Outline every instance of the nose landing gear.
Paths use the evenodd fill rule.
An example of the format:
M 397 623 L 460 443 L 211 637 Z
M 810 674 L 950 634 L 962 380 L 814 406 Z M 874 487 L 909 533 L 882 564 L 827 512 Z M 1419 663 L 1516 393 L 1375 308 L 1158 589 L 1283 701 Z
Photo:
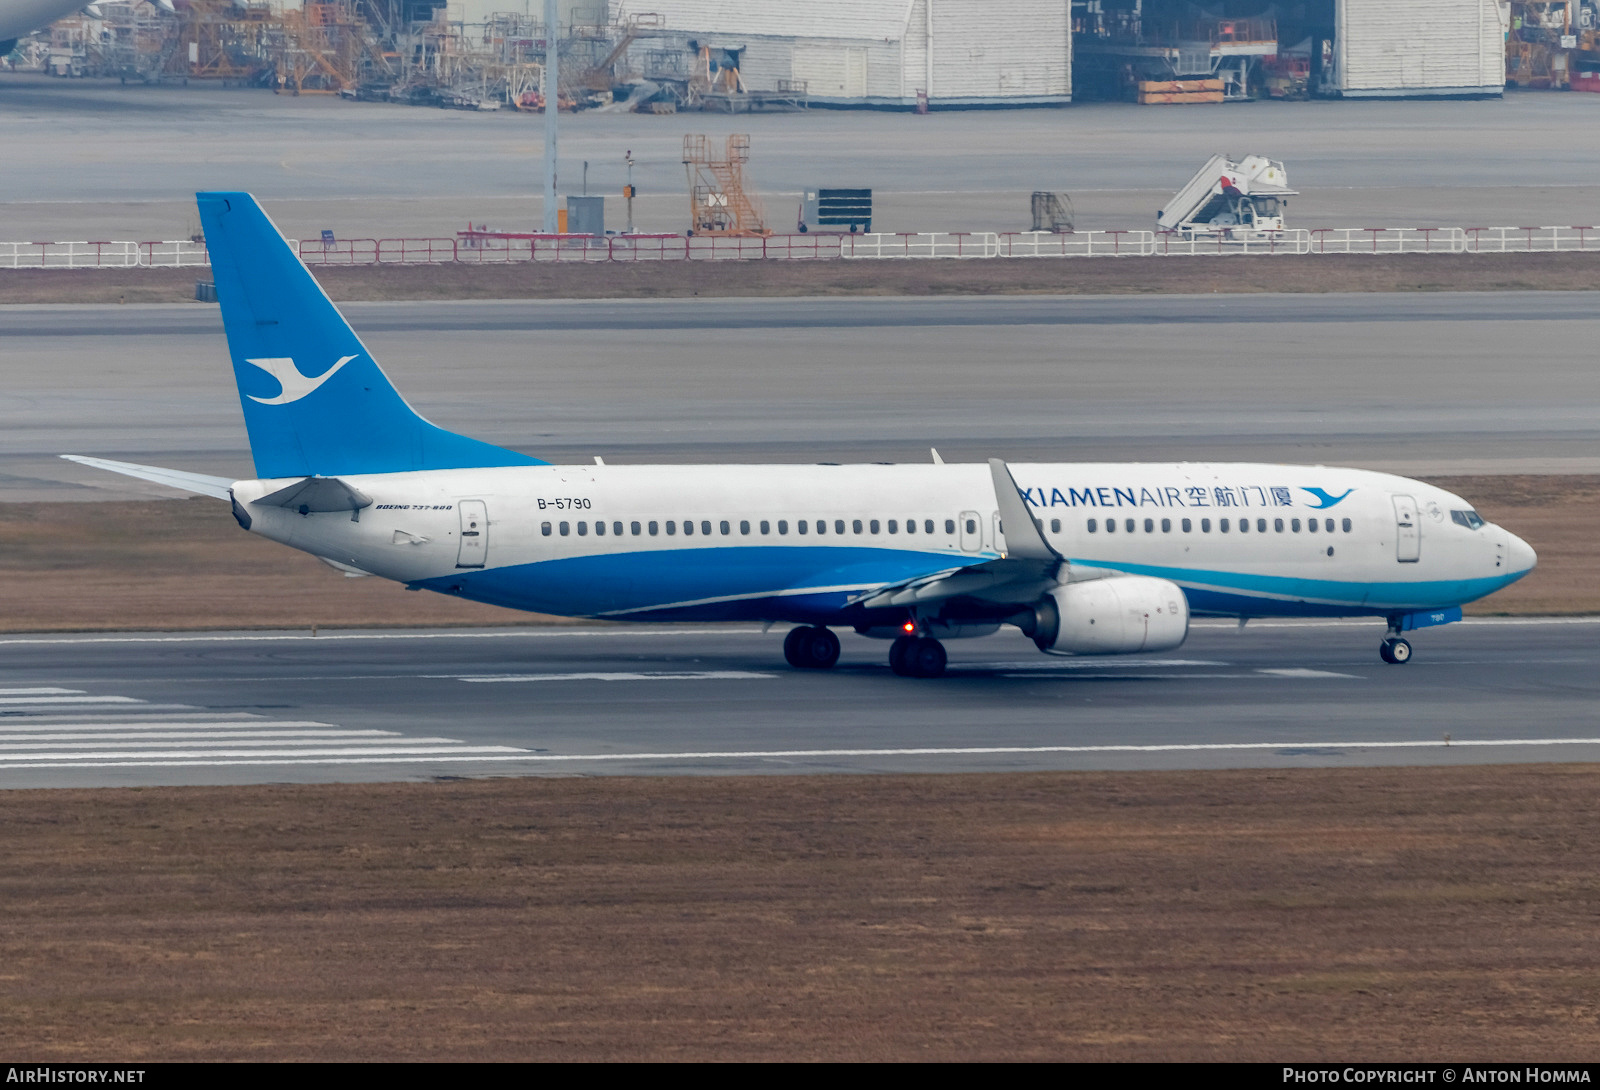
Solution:
M 786 637 L 784 643 L 784 657 L 791 666 L 802 669 L 827 669 L 836 665 L 840 652 L 840 643 L 837 636 L 826 627 L 816 626 L 804 626 L 793 629 Z
M 1410 644 L 1406 639 L 1398 637 L 1384 638 L 1380 646 L 1380 656 L 1384 662 L 1391 664 L 1404 664 L 1410 661 L 1413 652 Z
M 1399 619 L 1391 618 L 1386 636 L 1380 645 L 1380 656 L 1385 663 L 1398 665 L 1408 663 L 1412 656 L 1412 648 L 1409 642 L 1400 635 L 1401 629 Z
M 941 676 L 947 664 L 947 655 L 941 643 L 935 639 L 908 635 L 897 638 L 890 647 L 889 658 L 891 669 L 896 675 L 906 677 L 933 678 Z

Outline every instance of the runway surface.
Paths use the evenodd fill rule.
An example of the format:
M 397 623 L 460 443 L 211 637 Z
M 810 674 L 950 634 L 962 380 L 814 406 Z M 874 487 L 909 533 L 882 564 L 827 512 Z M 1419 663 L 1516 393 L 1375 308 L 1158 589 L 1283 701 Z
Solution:
M 0 787 L 357 781 L 491 775 L 681 774 L 1341 766 L 1600 760 L 1600 619 L 1469 622 L 1416 635 L 1417 658 L 1405 667 L 1384 666 L 1376 656 L 1381 624 L 1197 624 L 1184 648 L 1168 656 L 1104 658 L 1047 658 L 1016 633 L 951 644 L 950 674 L 933 682 L 896 678 L 885 665 L 886 644 L 846 634 L 840 667 L 828 672 L 795 671 L 781 664 L 782 628 L 614 628 L 0 638 Z
M 1125 103 L 1079 103 L 1060 109 L 900 112 L 819 110 L 737 118 L 584 113 L 562 117 L 560 189 L 610 195 L 608 225 L 621 226 L 625 150 L 634 155 L 635 221 L 641 230 L 679 232 L 688 226 L 681 149 L 685 132 L 707 132 L 717 142 L 731 129 L 753 137 L 748 175 L 777 230 L 791 229 L 800 188 L 823 183 L 873 188 L 876 228 L 889 231 L 1026 230 L 1031 190 L 1069 193 L 1079 229 L 1145 228 L 1169 197 L 1217 150 L 1264 154 L 1285 161 L 1295 190 L 1288 216 L 1298 226 L 1592 224 L 1600 214 L 1600 144 L 1592 139 L 1593 105 L 1585 96 L 1525 92 L 1490 101 L 1255 102 L 1156 110 Z M 528 115 L 470 113 L 212 87 L 121 87 L 115 81 L 61 80 L 20 72 L 0 74 L 0 140 L 27 153 L 10 157 L 0 216 L 0 239 L 184 238 L 198 229 L 191 194 L 201 188 L 251 188 L 292 237 L 316 237 L 324 227 L 343 237 L 451 236 L 471 221 L 521 231 L 538 222 L 542 118 Z
M 345 312 L 412 404 L 436 423 L 555 461 L 776 462 L 922 461 L 934 445 L 950 460 L 1252 460 L 1355 465 L 1415 474 L 1600 471 L 1600 376 L 1592 357 L 1600 336 L 1600 292 L 1357 295 L 790 299 L 351 304 Z M 8 383 L 0 398 L 0 502 L 172 494 L 61 462 L 59 453 L 82 453 L 242 477 L 252 473 L 217 309 L 177 306 L 0 308 Z

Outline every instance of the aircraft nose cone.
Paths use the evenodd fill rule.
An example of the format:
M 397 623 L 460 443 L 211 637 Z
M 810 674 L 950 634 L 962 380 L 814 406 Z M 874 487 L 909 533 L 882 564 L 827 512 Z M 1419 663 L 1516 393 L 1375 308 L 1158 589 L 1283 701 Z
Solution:
M 1526 541 L 1515 535 L 1507 533 L 1507 565 L 1509 573 L 1524 574 L 1533 569 L 1538 561 L 1535 551 Z

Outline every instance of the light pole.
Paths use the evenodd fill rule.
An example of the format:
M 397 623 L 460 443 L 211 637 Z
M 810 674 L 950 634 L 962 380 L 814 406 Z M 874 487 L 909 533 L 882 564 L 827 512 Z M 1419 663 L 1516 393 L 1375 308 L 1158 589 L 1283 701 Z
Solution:
M 556 185 L 559 85 L 558 0 L 545 0 L 544 11 L 546 42 L 544 79 L 545 87 L 544 199 L 543 216 L 543 232 L 554 235 L 558 230 L 558 217 Z

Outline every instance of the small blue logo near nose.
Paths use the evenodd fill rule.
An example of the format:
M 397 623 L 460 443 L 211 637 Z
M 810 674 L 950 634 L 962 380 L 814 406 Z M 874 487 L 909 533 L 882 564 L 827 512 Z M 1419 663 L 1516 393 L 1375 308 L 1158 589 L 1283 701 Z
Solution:
M 1311 494 L 1321 502 L 1315 505 L 1315 509 L 1321 509 L 1330 508 L 1336 505 L 1352 493 L 1355 489 L 1348 489 L 1337 497 L 1333 496 L 1321 488 L 1301 486 L 1303 490 Z

